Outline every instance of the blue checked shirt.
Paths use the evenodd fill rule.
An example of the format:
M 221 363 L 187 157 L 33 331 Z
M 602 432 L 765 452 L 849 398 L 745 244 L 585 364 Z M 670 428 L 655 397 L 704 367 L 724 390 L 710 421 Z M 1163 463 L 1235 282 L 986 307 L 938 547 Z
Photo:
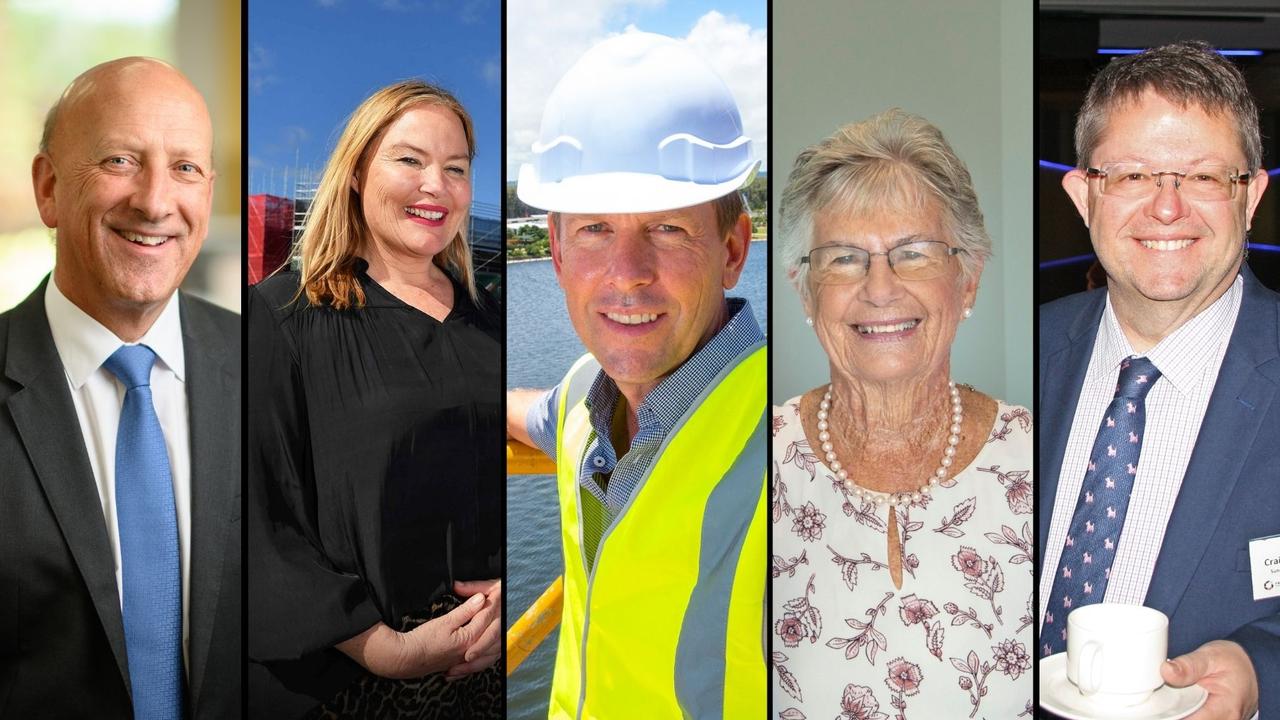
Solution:
M 649 392 L 637 410 L 638 430 L 627 453 L 619 459 L 611 441 L 611 422 L 621 394 L 615 382 L 602 372 L 598 374 L 585 399 L 593 431 L 578 471 L 579 486 L 603 505 L 605 516 L 599 530 L 584 538 L 588 559 L 593 558 L 600 535 L 626 504 L 663 441 L 699 396 L 731 361 L 750 348 L 764 341 L 764 335 L 755 320 L 748 302 L 740 298 L 728 298 L 730 320 L 703 347 Z M 527 430 L 535 445 L 550 457 L 555 457 L 558 396 L 561 386 L 556 385 L 530 408 L 526 417 Z M 610 475 L 610 480 L 604 488 L 596 477 L 597 473 Z

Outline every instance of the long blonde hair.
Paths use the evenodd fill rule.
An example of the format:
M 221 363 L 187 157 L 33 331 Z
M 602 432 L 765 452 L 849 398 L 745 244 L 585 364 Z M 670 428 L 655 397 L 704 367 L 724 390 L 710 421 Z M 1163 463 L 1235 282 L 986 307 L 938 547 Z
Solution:
M 305 293 L 311 305 L 329 304 L 336 309 L 364 306 L 366 296 L 354 276 L 356 255 L 369 237 L 369 228 L 363 216 L 358 195 L 351 186 L 352 179 L 389 125 L 410 108 L 423 104 L 442 106 L 454 112 L 462 123 L 470 159 L 475 155 L 474 129 L 470 116 L 457 99 L 446 90 L 420 80 L 407 80 L 382 88 L 367 99 L 352 113 L 328 161 L 307 216 L 301 239 L 301 279 L 299 294 Z M 467 222 L 465 218 L 459 232 L 432 261 L 464 284 L 473 303 L 478 300 L 470 249 L 466 236 Z

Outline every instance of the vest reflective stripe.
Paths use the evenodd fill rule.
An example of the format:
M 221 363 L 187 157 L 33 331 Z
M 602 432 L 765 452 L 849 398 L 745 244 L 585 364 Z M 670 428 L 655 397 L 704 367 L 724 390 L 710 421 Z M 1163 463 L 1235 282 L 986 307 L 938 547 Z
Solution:
M 585 447 L 585 438 L 590 437 L 591 425 L 583 401 L 600 366 L 589 353 L 579 359 L 570 370 L 561 386 L 558 411 L 556 460 L 564 568 L 564 592 L 555 666 L 550 703 L 549 718 L 576 718 L 581 688 L 580 648 L 584 627 L 587 580 L 581 542 L 582 515 L 577 495 L 576 477 Z M 579 444 L 584 448 L 575 452 L 567 448 Z M 566 438 L 573 438 L 576 442 L 566 444 Z M 571 479 L 566 486 L 566 475 Z M 568 409 L 577 409 L 571 415 Z
M 591 577 L 582 556 L 578 471 L 592 432 L 583 399 L 598 367 L 587 359 L 578 362 L 561 386 L 557 456 L 562 535 L 565 552 L 565 597 L 550 712 L 554 718 L 668 717 L 762 717 L 765 713 L 766 679 L 763 634 L 766 564 L 766 352 L 763 344 L 744 353 L 721 372 L 666 439 L 632 496 L 602 538 Z
M 748 578 L 738 578 L 739 571 L 760 572 L 760 566 L 737 561 L 745 547 L 758 547 L 760 552 L 751 556 L 764 558 L 763 523 L 755 522 L 757 516 L 763 518 L 765 510 L 763 485 L 757 481 L 767 462 L 764 442 L 750 442 L 712 492 L 705 507 L 698 564 L 699 576 L 690 598 L 677 646 L 675 677 L 677 694 L 685 717 L 702 718 L 745 717 L 738 713 L 728 711 L 724 701 L 734 699 L 732 695 L 725 698 L 723 680 L 726 669 L 726 656 L 750 657 L 751 646 L 761 647 L 761 615 L 759 605 L 742 601 L 732 608 L 733 590 L 738 581 L 750 582 Z M 768 413 L 764 412 L 752 434 L 753 438 L 764 438 Z M 764 672 L 764 664 L 750 663 L 734 672 Z M 749 538 L 753 529 L 759 537 Z M 740 592 L 737 599 L 748 600 Z

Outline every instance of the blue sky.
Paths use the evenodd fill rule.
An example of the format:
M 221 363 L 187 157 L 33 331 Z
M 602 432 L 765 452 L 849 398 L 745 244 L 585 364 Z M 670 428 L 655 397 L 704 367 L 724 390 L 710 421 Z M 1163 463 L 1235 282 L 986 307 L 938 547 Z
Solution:
M 727 16 L 732 16 L 755 28 L 766 28 L 766 0 L 670 0 L 666 2 L 635 2 L 629 3 L 617 2 L 617 15 L 607 23 L 609 31 L 621 31 L 627 24 L 634 24 L 640 29 L 676 37 L 686 36 L 701 17 L 712 11 L 718 11 Z M 524 3 L 512 1 L 508 7 L 516 8 Z
M 320 172 L 349 113 L 379 87 L 416 76 L 441 85 L 456 94 L 475 120 L 477 151 L 474 167 L 474 201 L 497 207 L 501 198 L 501 70 L 499 0 L 260 0 L 249 3 L 248 23 L 249 91 L 249 192 L 282 191 L 286 170 L 292 180 L 295 164 Z
M 757 156 L 767 165 L 767 49 L 766 0 L 577 0 L 558 2 L 543 0 L 507 0 L 507 171 L 509 180 L 514 180 L 538 133 L 543 105 L 558 79 L 586 49 L 607 37 L 633 28 L 686 40 L 691 48 L 703 55 L 733 91 L 743 117 L 745 132 L 751 137 Z

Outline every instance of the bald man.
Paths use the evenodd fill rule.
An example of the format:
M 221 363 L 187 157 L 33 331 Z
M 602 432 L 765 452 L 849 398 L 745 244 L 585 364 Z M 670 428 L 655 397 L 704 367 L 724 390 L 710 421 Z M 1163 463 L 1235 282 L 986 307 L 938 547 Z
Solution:
M 41 220 L 55 232 L 55 269 L 25 301 L 0 318 L 0 717 L 238 718 L 241 706 L 240 379 L 240 317 L 178 291 L 207 234 L 214 182 L 211 122 L 202 96 L 178 70 L 156 59 L 124 58 L 96 66 L 75 79 L 50 111 L 31 173 Z

